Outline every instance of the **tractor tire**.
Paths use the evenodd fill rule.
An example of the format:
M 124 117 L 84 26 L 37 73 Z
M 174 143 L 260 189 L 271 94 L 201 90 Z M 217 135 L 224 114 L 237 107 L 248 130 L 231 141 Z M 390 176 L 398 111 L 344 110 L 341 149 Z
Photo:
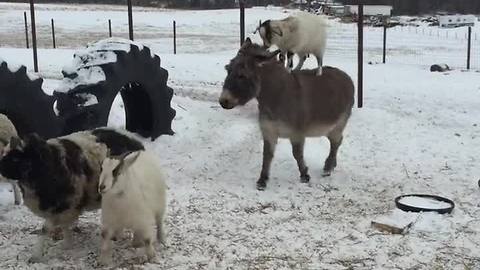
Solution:
M 65 134 L 80 130 L 84 130 L 106 126 L 113 101 L 119 92 L 124 102 L 126 121 L 126 129 L 154 140 L 159 136 L 163 134 L 173 135 L 171 123 L 176 113 L 170 104 L 173 94 L 173 90 L 167 86 L 168 72 L 160 66 L 160 58 L 156 55 L 152 55 L 149 48 L 125 40 L 115 39 L 107 39 L 96 43 L 89 47 L 86 52 L 74 55 L 74 63 L 76 67 L 68 71 L 64 70 L 64 81 L 67 86 L 59 87 L 60 91 L 55 91 L 54 96 L 58 99 L 56 107 L 60 117 L 65 120 Z M 105 75 L 104 79 L 97 82 L 91 80 L 81 81 L 83 74 L 95 73 L 101 69 Z M 79 82 L 72 84 L 75 79 Z M 74 88 L 68 88 L 71 84 Z
M 56 116 L 53 107 L 55 101 L 54 97 L 46 94 L 42 89 L 43 79 L 37 78 L 32 80 L 27 74 L 26 66 L 22 66 L 15 71 L 10 70 L 6 62 L 0 61 L 0 112 L 8 117 L 14 125 L 20 137 L 34 132 L 44 138 L 49 138 L 59 136 L 63 129 L 63 121 Z

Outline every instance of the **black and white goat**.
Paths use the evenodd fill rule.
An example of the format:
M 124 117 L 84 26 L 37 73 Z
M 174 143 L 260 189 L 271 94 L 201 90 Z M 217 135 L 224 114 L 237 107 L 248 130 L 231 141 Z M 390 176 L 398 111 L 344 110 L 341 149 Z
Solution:
M 299 56 L 299 62 L 294 70 L 300 70 L 309 54 L 315 55 L 318 63 L 317 76 L 322 74 L 323 57 L 326 48 L 327 34 L 327 23 L 323 16 L 316 15 L 304 12 L 302 12 L 294 16 L 290 16 L 281 20 L 268 20 L 262 23 L 257 29 L 262 39 L 265 46 L 269 47 L 275 45 L 280 49 L 283 55 L 287 54 L 287 65 L 290 71 L 293 67 L 293 55 L 296 54 Z
M 0 114 L 0 157 L 2 156 L 4 152 L 4 148 L 5 148 L 12 137 L 17 137 L 18 135 L 15 127 L 8 117 L 4 114 Z M 2 175 L 0 175 L 0 181 L 7 181 L 11 183 L 13 188 L 14 198 L 14 202 L 17 206 L 21 203 L 21 199 L 22 195 L 20 190 L 18 186 L 14 181 L 6 179 L 3 179 Z
M 48 234 L 55 228 L 60 227 L 63 231 L 65 248 L 72 244 L 73 236 L 70 226 L 76 222 L 82 211 L 100 208 L 101 197 L 97 190 L 102 163 L 106 157 L 120 155 L 127 152 L 140 150 L 144 149 L 143 145 L 133 138 L 121 132 L 106 128 L 102 128 L 91 131 L 84 131 L 75 133 L 62 137 L 45 140 L 34 134 L 28 135 L 21 140 L 17 137 L 12 138 L 0 163 L 0 173 L 8 178 L 17 180 L 24 195 L 24 204 L 35 214 L 45 219 L 44 227 L 47 233 L 40 236 L 31 258 L 32 262 L 39 261 L 43 258 L 43 254 Z
M 102 195 L 102 244 L 99 262 L 103 265 L 110 265 L 112 261 L 112 251 L 111 240 L 125 229 L 131 229 L 134 233 L 133 246 L 137 247 L 144 246 L 149 261 L 155 257 L 155 234 L 158 241 L 165 244 L 164 219 L 166 211 L 166 190 L 165 177 L 159 161 L 154 155 L 146 151 L 135 151 L 118 160 L 108 158 L 103 162 L 99 185 L 99 191 Z M 157 228 L 156 234 L 153 227 Z

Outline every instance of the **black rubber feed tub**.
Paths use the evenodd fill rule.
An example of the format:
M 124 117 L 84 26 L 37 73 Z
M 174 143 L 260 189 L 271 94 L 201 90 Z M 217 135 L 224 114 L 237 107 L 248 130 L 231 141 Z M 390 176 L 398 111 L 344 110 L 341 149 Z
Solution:
M 452 200 L 442 197 L 436 195 L 420 194 L 408 194 L 399 196 L 395 199 L 395 203 L 398 208 L 404 211 L 417 212 L 436 212 L 440 214 L 448 214 L 452 212 L 455 206 L 454 202 Z M 449 205 L 448 207 L 440 207 L 436 208 L 432 207 L 427 207 L 415 206 L 411 204 L 408 204 L 401 202 L 402 198 L 413 197 L 428 199 L 434 201 L 441 202 L 445 203 Z

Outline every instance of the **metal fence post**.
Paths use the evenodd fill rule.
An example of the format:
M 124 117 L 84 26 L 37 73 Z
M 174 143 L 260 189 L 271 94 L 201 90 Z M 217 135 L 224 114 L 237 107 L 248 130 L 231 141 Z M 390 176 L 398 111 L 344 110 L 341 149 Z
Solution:
M 30 10 L 31 16 L 32 36 L 32 40 L 34 67 L 34 71 L 37 72 L 38 72 L 38 62 L 37 47 L 36 32 L 35 19 L 34 0 L 30 0 Z
M 176 22 L 174 19 L 173 24 L 173 40 L 174 50 L 174 54 L 176 54 L 176 50 L 177 52 L 176 47 Z
M 28 30 L 27 15 L 25 11 L 24 14 L 24 18 L 25 30 L 26 46 L 27 50 L 29 47 L 29 41 L 28 34 Z
M 51 23 L 52 35 L 53 47 L 55 50 L 56 46 L 55 31 L 54 25 L 54 21 L 55 20 L 51 19 Z
M 471 27 L 468 27 L 468 37 L 467 54 L 467 69 L 470 69 L 470 65 L 471 51 Z
M 362 108 L 363 106 L 363 4 L 359 4 L 358 7 L 358 52 L 357 50 L 358 58 L 358 83 L 357 87 L 358 89 L 357 91 L 358 95 L 357 100 L 358 108 Z M 359 1 L 360 3 L 363 1 Z
M 109 37 L 112 37 L 112 30 L 111 23 L 111 19 L 108 20 L 109 32 Z
M 244 0 L 240 0 L 239 2 L 240 8 L 240 42 L 241 46 L 244 42 L 245 40 L 245 2 Z
M 383 64 L 387 63 L 386 62 L 386 46 L 387 30 L 387 24 L 385 21 L 383 29 Z
M 132 6 L 132 2 L 131 0 L 127 0 L 128 9 L 128 13 L 129 31 L 129 39 L 133 41 L 134 40 L 133 27 L 133 21 Z

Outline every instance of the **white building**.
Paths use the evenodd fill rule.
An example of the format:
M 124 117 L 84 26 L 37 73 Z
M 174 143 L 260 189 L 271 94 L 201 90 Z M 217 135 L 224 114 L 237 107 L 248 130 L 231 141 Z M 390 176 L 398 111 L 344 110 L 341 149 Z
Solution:
M 364 10 L 364 16 L 375 16 L 379 15 L 384 16 L 391 16 L 391 12 L 393 8 L 393 6 L 385 5 L 364 5 L 363 12 Z M 358 14 L 358 5 L 348 5 L 349 11 L 352 14 Z
M 454 15 L 441 15 L 437 16 L 439 22 L 439 26 L 443 28 L 448 28 L 466 26 L 474 26 L 476 21 L 477 21 L 476 17 L 473 15 L 463 15 L 458 14 Z

